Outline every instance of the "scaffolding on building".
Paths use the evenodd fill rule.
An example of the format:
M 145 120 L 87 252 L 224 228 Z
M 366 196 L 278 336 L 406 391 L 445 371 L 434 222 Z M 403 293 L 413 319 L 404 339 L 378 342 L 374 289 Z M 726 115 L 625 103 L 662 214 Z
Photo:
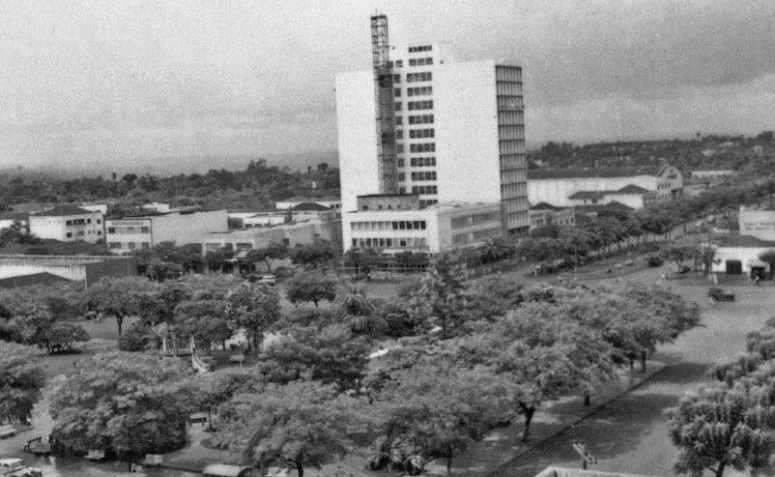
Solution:
M 395 122 L 395 110 L 394 87 L 392 65 L 389 59 L 388 25 L 386 14 L 371 16 L 373 67 L 375 86 L 377 153 L 379 171 L 380 193 L 387 194 L 394 194 L 398 192 L 397 169 L 397 156 Z

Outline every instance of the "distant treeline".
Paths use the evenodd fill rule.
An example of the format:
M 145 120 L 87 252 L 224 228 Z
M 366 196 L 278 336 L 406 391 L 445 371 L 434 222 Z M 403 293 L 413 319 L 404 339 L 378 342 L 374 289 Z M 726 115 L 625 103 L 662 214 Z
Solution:
M 0 177 L 0 205 L 5 211 L 15 204 L 34 202 L 41 203 L 57 203 L 99 201 L 119 202 L 124 205 L 136 205 L 151 201 L 166 201 L 178 206 L 201 205 L 211 207 L 223 207 L 236 210 L 248 208 L 263 208 L 271 206 L 273 202 L 302 194 L 306 196 L 338 195 L 339 181 L 338 169 L 330 167 L 324 162 L 303 172 L 292 172 L 288 167 L 269 166 L 263 158 L 250 162 L 244 171 L 213 170 L 203 174 L 195 173 L 164 177 L 131 174 L 90 177 L 85 176 L 75 179 L 47 177 Z

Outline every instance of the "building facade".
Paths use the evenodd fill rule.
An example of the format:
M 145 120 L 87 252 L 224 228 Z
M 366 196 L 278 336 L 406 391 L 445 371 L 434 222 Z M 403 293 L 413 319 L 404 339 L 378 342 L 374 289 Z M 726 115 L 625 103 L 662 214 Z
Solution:
M 162 242 L 172 242 L 178 245 L 201 243 L 206 234 L 214 232 L 228 232 L 228 215 L 226 210 L 217 210 L 213 211 L 178 211 L 127 217 L 119 219 L 106 220 L 106 237 L 108 248 L 112 253 L 123 254 L 137 250 L 148 249 Z
M 741 207 L 738 215 L 740 235 L 751 236 L 761 240 L 770 241 L 775 241 L 775 210 L 770 210 L 754 209 L 745 207 Z
M 387 193 L 412 194 L 419 196 L 421 208 L 440 203 L 497 203 L 501 205 L 503 227 L 513 234 L 526 234 L 529 227 L 527 192 L 527 165 L 525 153 L 524 112 L 521 67 L 492 61 L 456 62 L 441 44 L 427 44 L 391 50 L 390 72 L 392 76 L 395 141 L 395 191 L 384 190 L 385 172 L 379 163 L 381 134 L 375 121 L 375 106 L 377 99 L 374 71 L 340 73 L 336 78 L 339 155 L 343 213 L 356 211 L 358 196 Z
M 274 243 L 284 244 L 290 247 L 297 245 L 310 244 L 320 240 L 330 241 L 338 243 L 341 239 L 341 223 L 339 219 L 328 217 L 324 219 L 313 219 L 305 222 L 263 227 L 259 227 L 242 230 L 235 230 L 223 233 L 209 233 L 202 240 L 204 255 L 208 252 L 223 249 L 239 253 L 265 247 Z
M 105 238 L 104 230 L 104 215 L 98 211 L 93 211 L 71 205 L 62 205 L 29 217 L 29 225 L 30 233 L 42 239 L 52 239 L 65 242 L 82 241 L 90 243 L 95 243 Z
M 488 239 L 504 237 L 501 215 L 501 206 L 498 202 L 489 204 L 437 204 L 422 209 L 408 210 L 362 210 L 342 214 L 343 243 L 345 251 L 354 248 L 374 248 L 389 254 L 405 252 L 428 253 L 434 254 L 450 250 L 481 245 Z
M 531 203 L 545 202 L 557 207 L 568 207 L 576 205 L 603 205 L 609 202 L 619 202 L 632 208 L 638 208 L 655 203 L 667 202 L 681 197 L 683 192 L 683 177 L 680 171 L 672 166 L 647 166 L 630 168 L 559 169 L 555 170 L 537 169 L 530 170 L 528 174 L 528 197 Z
M 529 212 L 530 220 L 530 231 L 551 225 L 556 225 L 562 227 L 571 227 L 575 226 L 575 211 L 571 208 L 563 208 L 555 207 L 549 204 L 541 203 L 531 207 Z

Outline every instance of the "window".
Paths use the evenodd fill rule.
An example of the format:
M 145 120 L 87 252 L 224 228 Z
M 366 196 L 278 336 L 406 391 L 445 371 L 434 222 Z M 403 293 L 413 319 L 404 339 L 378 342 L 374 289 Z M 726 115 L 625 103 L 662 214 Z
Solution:
M 101 231 L 97 231 L 97 235 L 100 235 L 101 237 L 102 233 Z
M 395 124 L 399 126 L 402 125 L 402 117 L 400 116 L 396 116 L 395 119 Z
M 409 47 L 408 49 L 409 53 L 421 52 L 428 51 L 432 51 L 432 45 L 421 45 L 423 46 L 419 46 Z
M 148 242 L 142 242 L 142 244 L 141 245 L 144 250 L 150 249 L 150 243 Z
M 409 61 L 409 65 L 410 67 L 415 66 L 417 66 L 417 60 L 415 59 L 410 59 Z
M 87 224 L 91 224 L 92 220 L 91 222 L 91 219 L 87 219 Z
M 403 60 L 396 60 L 395 63 L 395 67 L 402 67 L 403 65 Z
M 101 219 L 97 219 L 96 222 L 97 224 L 101 224 Z
M 132 242 L 128 242 L 127 244 L 127 248 L 131 250 L 137 249 L 136 248 L 136 243 Z
M 405 181 L 405 173 L 399 173 L 398 176 L 398 181 L 401 182 Z
M 116 228 L 114 227 L 108 227 L 108 233 L 111 234 L 115 234 L 116 232 Z
M 428 115 L 423 115 L 409 116 L 409 125 L 418 124 L 434 124 L 434 117 L 433 113 Z
M 404 145 L 402 144 L 397 144 L 396 147 L 396 152 L 400 154 L 403 154 L 404 152 Z
M 72 238 L 73 236 L 73 234 L 69 232 L 67 233 L 66 234 L 66 238 Z
M 396 130 L 395 135 L 396 135 L 396 139 L 403 139 L 403 130 L 399 129 L 400 130 Z
M 405 160 L 403 159 L 397 159 L 397 167 L 401 168 L 405 167 Z
M 150 228 L 146 226 L 142 226 L 144 227 L 141 227 L 141 233 L 146 234 L 150 233 Z
M 401 108 L 401 103 L 402 102 L 399 101 L 395 102 L 395 111 L 401 111 L 402 107 Z
M 417 130 L 410 130 L 409 138 L 432 138 L 436 135 L 434 129 L 419 129 Z
M 426 100 L 424 101 L 410 101 L 408 104 L 408 110 L 420 110 L 433 109 L 433 100 Z
M 410 144 L 410 152 L 414 153 L 429 152 L 435 152 L 435 143 L 420 143 L 418 144 Z
M 394 97 L 401 97 L 401 88 L 394 88 Z
M 413 181 L 428 181 L 437 180 L 436 171 L 421 171 L 419 172 L 412 172 L 411 177 Z
M 73 221 L 71 220 L 67 220 L 65 223 L 66 226 L 70 226 L 73 225 Z
M 411 73 L 407 74 L 407 82 L 413 82 L 432 81 L 432 76 L 431 72 L 423 72 L 419 73 Z
M 393 77 L 393 82 L 398 84 L 399 83 L 401 82 L 401 75 L 399 74 L 394 74 Z

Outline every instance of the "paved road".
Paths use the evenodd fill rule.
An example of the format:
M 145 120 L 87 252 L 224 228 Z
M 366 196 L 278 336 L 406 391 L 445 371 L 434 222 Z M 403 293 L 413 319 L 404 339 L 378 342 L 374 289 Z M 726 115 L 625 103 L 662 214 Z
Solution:
M 749 331 L 760 328 L 775 310 L 775 294 L 772 287 L 748 287 L 735 289 L 738 302 L 719 304 L 711 308 L 707 303 L 707 286 L 683 284 L 677 281 L 665 284 L 686 297 L 703 305 L 703 326 L 690 331 L 675 343 L 660 349 L 654 358 L 668 364 L 664 370 L 640 388 L 603 408 L 575 427 L 566 431 L 493 473 L 493 477 L 510 477 L 533 476 L 550 465 L 579 468 L 581 463 L 571 446 L 576 439 L 581 439 L 599 460 L 592 468 L 600 470 L 650 475 L 671 476 L 676 449 L 669 440 L 663 410 L 676 405 L 681 395 L 707 381 L 706 373 L 709 366 L 720 359 L 743 352 L 745 336 Z M 649 282 L 658 280 L 659 270 L 646 270 L 627 278 Z

